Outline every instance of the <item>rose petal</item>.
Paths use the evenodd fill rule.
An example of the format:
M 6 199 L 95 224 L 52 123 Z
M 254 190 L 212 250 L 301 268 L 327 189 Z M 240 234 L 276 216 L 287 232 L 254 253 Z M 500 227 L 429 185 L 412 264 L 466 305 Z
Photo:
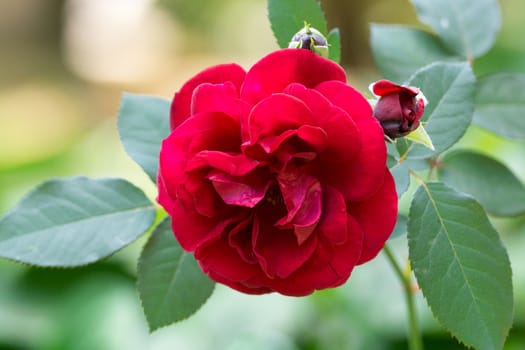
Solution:
M 330 266 L 340 278 L 340 280 L 330 287 L 334 287 L 343 284 L 349 277 L 352 270 L 359 260 L 362 254 L 364 241 L 364 233 L 360 228 L 359 223 L 349 215 L 347 217 L 347 238 L 344 244 L 332 246 L 333 248 L 333 255 L 330 261 Z M 329 245 L 330 243 L 322 243 Z
M 376 115 L 376 119 L 380 119 L 384 128 L 384 124 L 390 121 L 397 124 L 398 128 L 403 120 L 403 115 L 404 115 L 402 107 L 400 100 L 400 95 L 395 94 L 382 97 L 378 102 L 374 110 L 374 114 Z
M 326 97 L 335 105 L 345 110 L 355 123 L 361 134 L 362 146 L 361 152 L 349 163 L 339 168 L 337 172 L 324 172 L 322 182 L 330 184 L 340 190 L 346 199 L 355 201 L 365 199 L 375 193 L 383 183 L 384 171 L 387 156 L 383 130 L 379 123 L 372 115 L 372 110 L 367 100 L 358 92 L 348 85 L 338 82 L 325 82 L 315 88 Z
M 347 238 L 344 244 L 336 245 L 320 238 L 317 248 L 311 258 L 296 271 L 285 279 L 275 279 L 271 281 L 271 288 L 280 293 L 285 295 L 296 296 L 303 296 L 308 295 L 317 290 L 336 287 L 346 282 L 358 260 L 361 253 L 363 234 L 359 226 L 355 220 L 347 215 L 346 231 L 345 226 L 339 228 L 346 232 Z
M 345 200 L 341 193 L 329 185 L 323 185 L 323 215 L 318 227 L 319 234 L 322 236 L 325 241 L 330 242 L 335 245 L 343 244 L 348 240 L 349 236 L 346 229 L 342 229 L 347 225 L 348 217 Z
M 315 117 L 320 120 L 333 105 L 330 101 L 315 89 L 308 88 L 302 84 L 296 83 L 292 83 L 283 90 L 283 93 L 293 96 L 299 99 L 305 103 L 312 112 Z
M 206 112 L 220 112 L 236 118 L 247 117 L 250 109 L 249 105 L 239 99 L 238 93 L 238 88 L 231 82 L 227 82 L 223 84 L 216 84 L 204 83 L 196 87 L 193 93 L 191 104 L 191 115 Z
M 206 168 L 208 167 L 219 170 L 234 176 L 240 176 L 245 175 L 257 167 L 261 163 L 258 161 L 247 157 L 243 154 L 228 153 L 217 151 L 201 151 L 188 161 L 185 170 L 188 171 L 193 171 Z
M 258 144 L 268 155 L 276 151 L 285 141 L 289 139 L 293 136 L 297 135 L 297 130 L 288 130 L 277 136 L 269 135 L 264 137 L 258 140 Z
M 187 194 L 184 205 L 188 207 L 190 206 L 200 215 L 208 217 L 214 217 L 216 214 L 216 208 L 220 199 L 211 185 L 208 181 L 203 180 L 202 174 L 188 174 L 176 189 L 177 193 L 175 198 L 180 198 L 181 186 Z
M 362 127 L 371 121 L 375 121 L 372 115 L 372 109 L 369 103 L 363 95 L 351 86 L 337 81 L 331 81 L 327 82 L 324 82 L 315 87 L 315 90 L 319 91 L 322 95 L 328 99 L 332 104 L 345 110 L 357 126 L 358 130 L 362 132 L 367 131 Z
M 304 264 L 311 256 L 314 252 L 317 246 L 317 238 L 312 236 L 299 247 L 296 238 L 292 230 L 287 230 L 280 232 L 276 229 L 270 232 L 266 227 L 262 233 L 263 229 L 259 228 L 261 220 L 257 218 L 254 224 L 254 234 L 257 238 L 255 244 L 254 251 L 265 274 L 271 278 L 286 278 Z
M 252 242 L 252 231 L 253 215 L 248 215 L 245 219 L 241 221 L 229 232 L 228 237 L 228 242 L 230 246 L 236 249 L 240 257 L 246 262 L 250 264 L 257 264 L 258 262 L 253 251 Z
M 302 100 L 313 113 L 315 120 L 315 125 L 322 129 L 326 134 L 328 139 L 324 156 L 325 161 L 329 159 L 338 163 L 349 162 L 361 152 L 362 146 L 361 134 L 352 118 L 342 109 L 334 105 L 324 96 L 318 91 L 314 89 L 308 89 L 299 84 L 292 84 L 286 88 L 285 92 Z
M 264 294 L 274 292 L 271 288 L 264 286 L 257 286 L 259 285 L 251 286 L 247 286 L 247 282 L 236 282 L 229 279 L 221 276 L 217 274 L 212 271 L 208 271 L 207 274 L 210 278 L 219 283 L 221 283 L 243 293 L 249 294 L 256 295 Z
M 274 93 L 281 92 L 291 83 L 299 83 L 307 87 L 312 88 L 324 81 L 335 80 L 346 82 L 346 75 L 343 69 L 339 65 L 308 50 L 288 49 L 284 49 L 271 53 L 259 61 L 248 71 L 241 90 L 241 98 L 249 103 L 255 104 Z
M 293 227 L 297 242 L 300 247 L 310 236 L 315 229 L 321 217 L 322 205 L 322 192 L 321 185 L 318 180 L 311 176 L 296 170 L 292 171 L 281 172 L 278 176 L 277 180 L 287 209 L 288 214 L 284 217 L 277 221 L 276 225 L 283 228 L 288 227 Z
M 377 96 L 384 96 L 400 92 L 405 92 L 414 97 L 421 91 L 417 88 L 413 87 L 402 86 L 387 80 L 380 80 L 370 86 L 373 93 Z
M 286 278 L 308 260 L 314 252 L 317 246 L 317 237 L 312 235 L 299 246 L 293 230 L 279 229 L 274 224 L 277 220 L 278 216 L 285 212 L 284 204 L 278 203 L 263 202 L 257 209 L 255 214 L 253 226 L 252 243 L 254 252 L 262 269 L 269 278 Z
M 171 215 L 173 207 L 174 204 L 172 199 L 169 195 L 167 191 L 166 187 L 160 173 L 158 173 L 157 178 L 157 182 L 158 192 L 157 201 L 166 211 L 169 215 Z
M 240 211 L 235 215 L 228 215 L 229 213 L 225 213 L 223 207 L 219 215 L 211 218 L 201 215 L 195 210 L 193 194 L 186 190 L 184 186 L 179 186 L 177 196 L 177 200 L 175 200 L 171 215 L 172 221 L 172 228 L 175 235 L 181 246 L 187 251 L 193 251 L 199 247 L 219 239 L 219 238 L 226 227 L 233 222 L 239 221 L 242 216 L 246 215 L 246 211 Z
M 328 134 L 323 128 L 314 126 L 306 125 L 302 125 L 297 131 L 297 136 L 304 141 L 310 146 L 311 146 L 314 152 L 319 153 L 325 150 L 329 143 Z
M 187 183 L 185 183 L 187 189 L 191 191 L 193 198 L 194 207 L 197 213 L 203 216 L 212 218 L 216 216 L 217 212 L 217 205 L 218 199 L 215 191 L 213 187 L 210 183 L 202 181 L 199 177 L 197 185 L 195 188 L 191 189 L 187 186 Z
M 260 273 L 260 269 L 258 265 L 250 264 L 246 263 L 239 255 L 236 249 L 229 245 L 226 237 L 214 241 L 213 244 L 211 244 L 201 247 L 195 251 L 195 256 L 204 272 L 208 274 L 218 275 L 229 281 L 238 282 L 244 281 L 249 279 Z
M 349 202 L 347 208 L 348 212 L 360 225 L 364 233 L 364 243 L 363 252 L 358 263 L 359 264 L 365 263 L 375 257 L 383 247 L 386 241 L 392 232 L 397 219 L 397 197 L 394 180 L 388 169 L 386 169 L 383 184 L 379 190 L 373 196 L 362 202 Z
M 170 134 L 162 143 L 160 153 L 159 172 L 168 193 L 171 198 L 176 198 L 176 188 L 186 180 L 186 165 L 193 155 L 203 150 L 238 151 L 240 143 L 240 137 L 239 124 L 234 120 L 224 114 L 216 113 L 200 113 L 188 119 Z
M 219 171 L 213 171 L 208 174 L 206 178 L 210 179 L 216 191 L 225 203 L 228 204 L 252 208 L 263 199 L 271 183 L 271 176 L 265 167 L 260 169 L 256 170 L 245 176 L 235 177 Z
M 425 107 L 426 102 L 424 98 L 422 98 L 417 100 L 417 103 L 415 119 L 416 120 L 418 124 L 415 128 L 417 128 L 418 125 L 419 127 L 419 120 L 424 113 Z
M 191 105 L 193 92 L 195 88 L 204 83 L 221 84 L 219 83 L 231 82 L 237 89 L 239 91 L 245 77 L 246 73 L 243 68 L 236 64 L 224 64 L 211 67 L 201 72 L 185 83 L 180 90 L 180 91 L 175 94 L 171 107 L 170 118 L 170 125 L 172 130 L 174 129 L 190 116 Z
M 296 129 L 305 124 L 310 124 L 313 118 L 311 112 L 304 103 L 300 100 L 291 96 L 283 94 L 275 94 L 262 101 L 253 108 L 248 118 L 249 141 L 252 145 L 260 138 L 269 135 L 273 136 L 281 134 L 290 129 Z

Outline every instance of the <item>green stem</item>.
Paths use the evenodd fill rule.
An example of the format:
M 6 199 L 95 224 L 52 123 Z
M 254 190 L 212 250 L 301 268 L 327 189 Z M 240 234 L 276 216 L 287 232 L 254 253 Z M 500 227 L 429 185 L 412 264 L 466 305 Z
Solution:
M 402 270 L 388 245 L 385 245 L 383 249 L 389 261 L 402 283 L 404 289 L 409 321 L 409 350 L 423 350 L 423 346 L 421 334 L 417 320 L 412 289 L 410 273 L 410 268 L 405 272 Z

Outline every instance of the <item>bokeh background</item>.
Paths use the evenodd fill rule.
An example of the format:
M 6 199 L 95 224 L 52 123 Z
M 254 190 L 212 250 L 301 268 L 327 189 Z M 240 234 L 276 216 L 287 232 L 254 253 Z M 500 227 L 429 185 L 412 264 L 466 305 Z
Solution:
M 267 20 L 265 0 L 0 0 L 0 214 L 8 210 L 30 189 L 47 178 L 80 174 L 123 177 L 144 188 L 151 198 L 155 197 L 155 187 L 135 164 L 125 155 L 116 130 L 116 116 L 122 91 L 160 95 L 169 99 L 183 82 L 202 69 L 213 64 L 235 61 L 247 68 L 263 55 L 277 48 Z M 348 284 L 338 289 L 319 292 L 307 298 L 290 298 L 277 295 L 246 296 L 219 285 L 201 311 L 189 319 L 149 335 L 134 284 L 137 258 L 144 243 L 143 238 L 105 261 L 80 269 L 40 269 L 0 260 L 0 350 L 106 350 L 143 350 L 272 349 L 281 350 L 356 349 L 406 349 L 406 313 L 401 287 L 382 253 L 370 263 L 355 270 Z M 331 27 L 340 27 L 343 40 L 343 64 L 349 74 L 349 81 L 362 91 L 381 76 L 374 66 L 368 43 L 368 24 L 372 22 L 409 24 L 421 27 L 408 0 L 372 0 L 366 1 L 324 0 L 322 4 Z M 525 73 L 525 3 L 521 0 L 502 0 L 503 26 L 494 49 L 474 64 L 477 75 L 504 70 Z M 516 305 L 515 322 L 505 350 L 525 349 L 525 222 L 524 216 L 511 219 L 493 219 L 509 250 L 513 267 Z M 506 141 L 473 126 L 457 147 L 476 149 L 493 156 L 507 165 L 525 183 L 525 143 Z M 449 337 L 431 316 L 419 292 L 417 304 L 427 349 L 463 349 Z M 399 258 L 406 258 L 406 240 L 402 237 L 391 242 Z M 406 212 L 408 195 L 401 205 Z

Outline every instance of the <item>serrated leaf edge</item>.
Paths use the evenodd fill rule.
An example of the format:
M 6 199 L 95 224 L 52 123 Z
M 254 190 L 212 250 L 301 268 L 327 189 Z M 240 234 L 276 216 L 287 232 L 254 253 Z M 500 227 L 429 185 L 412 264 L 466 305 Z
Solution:
M 70 269 L 84 267 L 108 258 L 135 242 L 146 233 L 152 229 L 155 220 L 155 216 L 153 216 L 153 220 L 149 227 L 135 238 L 120 248 L 108 254 L 93 260 L 88 260 L 80 264 L 64 265 L 53 264 L 45 265 L 40 265 L 10 257 L 0 255 L 0 259 L 3 259 L 22 265 L 35 268 L 48 269 Z M 4 218 L 16 211 L 20 203 L 24 202 L 27 199 L 35 192 L 48 185 L 54 182 L 58 182 L 65 180 L 85 179 L 90 180 L 117 180 L 125 182 L 145 195 L 143 196 L 149 200 L 141 189 L 125 179 L 113 177 L 94 178 L 86 176 L 73 176 L 71 177 L 59 177 L 51 178 L 39 184 L 30 190 L 19 200 L 15 206 L 0 216 L 0 222 Z M 151 206 L 140 207 L 129 210 L 119 212 L 119 213 L 123 212 L 136 210 L 155 209 L 155 206 L 150 200 Z
M 194 315 L 201 310 L 208 301 L 213 294 L 215 289 L 216 283 L 213 284 L 213 289 L 209 295 L 195 311 L 180 319 L 176 321 L 172 322 L 164 322 L 154 326 L 150 323 L 150 318 L 147 313 L 144 306 L 144 301 L 142 295 L 140 292 L 141 279 L 137 278 L 136 281 L 137 292 L 139 297 L 141 307 L 144 315 L 147 322 L 150 333 L 152 333 L 156 331 L 171 325 L 179 323 L 186 320 Z M 144 252 L 151 243 L 152 242 L 152 238 L 156 233 L 155 231 L 164 223 L 170 220 L 170 218 L 166 217 L 159 222 L 153 229 L 153 233 L 152 234 L 144 245 L 139 256 L 137 264 L 137 271 L 140 271 L 143 261 L 142 257 L 143 257 Z M 180 260 L 182 260 L 188 253 L 184 251 Z
M 433 306 L 428 301 L 426 296 L 422 289 L 421 289 L 423 297 L 427 300 L 427 304 L 431 310 L 433 315 L 439 322 L 441 326 L 445 329 L 458 341 L 465 346 L 470 348 L 474 348 L 474 346 L 467 344 L 454 332 L 447 327 L 440 318 L 435 312 Z M 424 181 L 418 181 L 430 200 L 435 211 L 439 214 L 439 211 L 427 185 Z M 461 192 L 457 191 L 443 183 L 441 183 L 445 187 L 452 190 L 458 194 L 462 195 L 467 199 L 473 202 L 478 206 L 484 211 L 483 207 L 479 204 L 475 198 L 468 194 Z M 439 217 L 439 221 L 445 232 L 447 232 L 440 213 Z M 486 324 L 483 322 L 483 327 L 488 335 L 489 333 Z M 451 246 L 453 246 L 450 241 L 448 233 L 446 234 L 447 240 Z M 465 276 L 463 267 L 459 264 L 463 276 Z M 496 231 L 491 222 L 487 220 L 492 229 Z M 511 327 L 509 327 L 505 335 L 505 339 L 508 335 Z M 414 201 L 412 200 L 410 208 L 414 205 Z M 508 254 L 505 248 L 504 250 L 506 254 L 508 260 Z M 479 309 L 476 303 L 476 309 L 479 313 Z M 454 255 L 457 257 L 456 251 L 454 249 Z M 469 284 L 468 288 L 470 293 L 471 288 Z M 408 235 L 408 239 L 410 243 L 410 235 Z M 407 233 L 408 231 L 408 225 L 407 227 Z M 466 277 L 464 281 L 467 281 Z M 441 182 L 434 182 L 439 183 Z

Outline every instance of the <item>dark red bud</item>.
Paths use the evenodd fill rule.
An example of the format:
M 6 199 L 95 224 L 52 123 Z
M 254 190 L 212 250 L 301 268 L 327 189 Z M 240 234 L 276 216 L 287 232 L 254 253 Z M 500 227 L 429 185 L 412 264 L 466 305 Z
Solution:
M 377 82 L 371 86 L 372 93 L 380 97 L 374 109 L 374 116 L 380 123 L 383 128 L 384 132 L 389 138 L 393 139 L 405 136 L 419 127 L 420 123 L 420 119 L 424 112 L 426 100 L 422 93 L 416 87 L 408 87 L 397 85 L 389 81 L 383 80 Z

